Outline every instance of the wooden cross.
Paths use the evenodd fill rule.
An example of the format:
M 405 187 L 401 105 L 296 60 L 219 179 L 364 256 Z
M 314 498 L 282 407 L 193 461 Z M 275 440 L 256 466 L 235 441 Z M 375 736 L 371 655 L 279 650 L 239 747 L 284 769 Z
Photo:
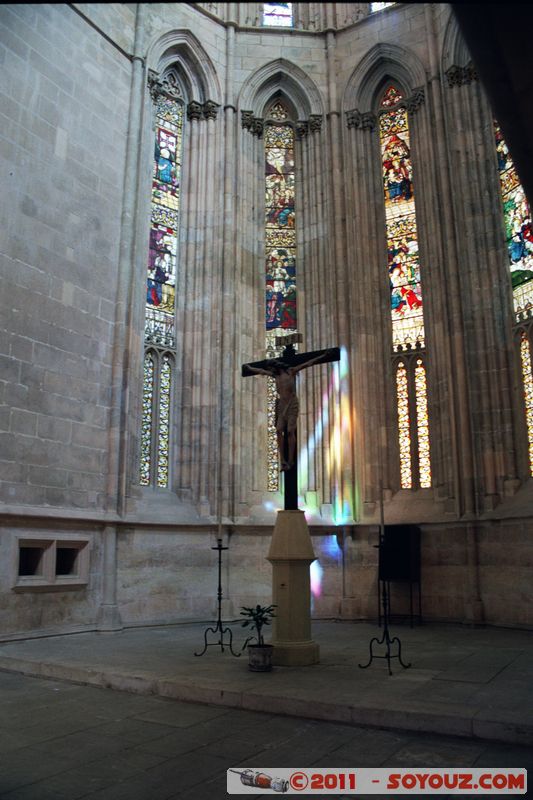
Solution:
M 260 374 L 274 376 L 274 370 L 281 362 L 288 368 L 298 368 L 302 369 L 312 365 L 331 362 L 340 360 L 340 348 L 334 348 L 303 353 L 295 353 L 294 343 L 301 340 L 301 335 L 295 334 L 290 336 L 276 338 L 276 346 L 285 345 L 282 355 L 278 358 L 249 363 L 242 366 L 242 376 L 245 377 Z M 284 485 L 284 510 L 298 510 L 297 461 L 297 442 L 294 441 L 294 458 L 291 464 L 284 472 L 285 476 Z M 287 426 L 285 423 L 284 436 L 284 452 L 280 455 L 285 463 L 289 463 L 289 438 Z

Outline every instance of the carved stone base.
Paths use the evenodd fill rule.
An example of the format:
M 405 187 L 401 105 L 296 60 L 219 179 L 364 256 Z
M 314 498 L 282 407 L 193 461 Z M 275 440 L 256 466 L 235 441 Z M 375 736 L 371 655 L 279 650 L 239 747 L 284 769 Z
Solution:
M 274 620 L 272 642 L 274 649 L 273 661 L 274 665 L 301 666 L 319 663 L 319 646 L 311 638 L 311 624 L 310 603 L 311 599 L 309 566 L 315 557 L 307 523 L 303 512 L 298 510 L 278 512 L 268 558 L 273 568 L 273 603 L 277 606 Z
M 109 632 L 123 630 L 123 625 L 117 605 L 102 605 L 98 611 L 97 626 L 97 630 L 100 632 Z

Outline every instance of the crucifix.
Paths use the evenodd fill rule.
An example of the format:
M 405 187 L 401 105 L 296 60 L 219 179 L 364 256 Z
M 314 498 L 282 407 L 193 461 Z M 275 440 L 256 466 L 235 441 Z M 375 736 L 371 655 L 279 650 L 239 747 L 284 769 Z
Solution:
M 296 391 L 296 374 L 301 370 L 316 364 L 326 363 L 340 360 L 340 348 L 334 348 L 297 354 L 293 345 L 302 340 L 301 334 L 293 334 L 288 336 L 276 338 L 276 347 L 285 346 L 281 357 L 242 365 L 242 376 L 265 375 L 274 378 L 278 395 L 276 403 L 276 430 L 281 471 L 284 472 L 284 510 L 298 510 L 297 462 L 297 444 L 296 431 L 299 406 Z

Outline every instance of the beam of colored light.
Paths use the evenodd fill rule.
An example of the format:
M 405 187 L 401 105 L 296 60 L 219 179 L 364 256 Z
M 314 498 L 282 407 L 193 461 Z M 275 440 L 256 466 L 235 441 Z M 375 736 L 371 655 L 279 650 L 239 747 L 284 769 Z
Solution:
M 350 408 L 349 391 L 349 373 L 348 354 L 345 347 L 340 348 L 340 361 L 334 364 L 329 384 L 322 396 L 320 412 L 313 431 L 309 436 L 307 443 L 300 447 L 298 459 L 298 484 L 299 490 L 298 507 L 305 512 L 306 516 L 315 517 L 321 513 L 318 501 L 313 502 L 314 493 L 309 491 L 310 485 L 310 474 L 309 463 L 328 431 L 324 455 L 326 471 L 333 484 L 332 500 L 334 524 L 339 525 L 347 524 L 354 519 L 357 501 L 357 487 L 353 482 L 350 471 L 352 456 L 353 434 L 355 423 L 355 412 Z M 264 502 L 265 510 L 279 510 L 272 502 Z
M 338 542 L 337 535 L 333 534 L 325 537 L 322 545 L 323 552 L 332 559 L 339 560 L 342 555 L 342 550 Z
M 354 516 L 354 494 L 349 476 L 345 469 L 350 465 L 353 436 L 353 413 L 350 407 L 348 374 L 349 374 L 348 356 L 346 348 L 342 346 L 339 361 L 334 366 L 329 384 L 322 398 L 321 413 L 307 444 L 300 449 L 299 460 L 299 485 L 302 495 L 299 499 L 299 505 L 311 514 L 316 514 L 319 510 L 316 504 L 306 503 L 304 498 L 309 486 L 309 462 L 310 456 L 322 440 L 331 420 L 328 445 L 325 449 L 325 463 L 328 476 L 334 481 L 333 492 L 333 518 L 335 524 L 342 525 L 352 520 Z
M 311 592 L 313 597 L 317 598 L 321 596 L 322 590 L 322 583 L 323 569 L 320 564 L 318 560 L 314 560 L 310 566 L 310 578 Z
M 334 523 L 338 525 L 346 524 L 354 518 L 354 495 L 352 481 L 349 471 L 352 457 L 353 429 L 353 414 L 349 400 L 349 375 L 347 351 L 343 346 L 340 361 L 336 366 L 334 374 L 334 387 L 335 413 L 332 427 L 330 431 L 328 472 L 334 482 L 333 491 L 333 515 Z

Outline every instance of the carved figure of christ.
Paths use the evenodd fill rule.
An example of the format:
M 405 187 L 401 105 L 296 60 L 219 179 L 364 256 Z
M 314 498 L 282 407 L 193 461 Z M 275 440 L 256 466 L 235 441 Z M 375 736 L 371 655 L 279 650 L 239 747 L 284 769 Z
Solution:
M 263 375 L 274 378 L 278 397 L 276 403 L 276 431 L 281 471 L 285 472 L 285 510 L 297 510 L 297 444 L 296 435 L 299 404 L 296 392 L 296 376 L 299 371 L 316 364 L 341 360 L 339 348 L 333 348 L 301 354 L 296 353 L 293 346 L 289 343 L 280 358 L 270 359 L 243 365 L 242 376 Z

